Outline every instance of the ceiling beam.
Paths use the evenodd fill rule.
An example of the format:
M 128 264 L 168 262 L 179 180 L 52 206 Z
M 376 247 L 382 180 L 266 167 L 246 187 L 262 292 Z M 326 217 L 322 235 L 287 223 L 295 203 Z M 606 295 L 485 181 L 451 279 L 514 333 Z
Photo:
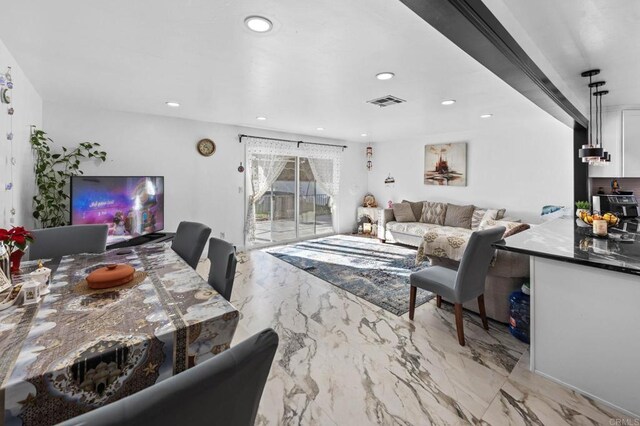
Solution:
M 575 121 L 586 128 L 589 121 L 560 91 L 526 53 L 481 0 L 399 0 L 415 13 L 476 60 L 512 87 L 555 118 L 573 128 Z

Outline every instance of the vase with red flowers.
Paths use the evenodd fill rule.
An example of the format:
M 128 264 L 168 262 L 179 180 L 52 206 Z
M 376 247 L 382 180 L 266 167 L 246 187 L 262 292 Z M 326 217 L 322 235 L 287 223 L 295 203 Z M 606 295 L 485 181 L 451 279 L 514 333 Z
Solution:
M 12 227 L 10 230 L 0 228 L 0 242 L 2 242 L 10 254 L 11 268 L 11 273 L 15 273 L 19 271 L 22 257 L 26 248 L 33 240 L 32 234 L 23 227 Z

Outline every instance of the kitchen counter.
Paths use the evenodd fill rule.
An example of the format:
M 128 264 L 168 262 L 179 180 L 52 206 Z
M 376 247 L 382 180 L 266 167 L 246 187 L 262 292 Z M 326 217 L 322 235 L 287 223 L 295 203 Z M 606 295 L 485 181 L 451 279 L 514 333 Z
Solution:
M 630 274 L 640 275 L 640 231 L 633 232 L 616 227 L 610 229 L 608 238 L 600 238 L 592 236 L 591 227 L 582 227 L 577 225 L 576 218 L 567 216 L 537 226 L 508 238 L 503 242 L 495 245 L 498 249 L 526 254 L 533 256 L 607 269 Z M 634 225 L 626 228 L 633 229 Z
M 638 304 L 640 294 L 640 233 L 627 231 L 638 227 L 629 222 L 621 228 L 611 228 L 609 238 L 597 238 L 591 235 L 591 227 L 579 227 L 575 217 L 564 217 L 540 225 L 510 237 L 495 246 L 499 249 L 530 255 L 530 328 L 531 343 L 530 369 L 536 373 L 559 383 L 634 417 L 640 417 L 640 393 L 637 388 L 640 378 L 638 355 L 640 351 L 640 311 Z

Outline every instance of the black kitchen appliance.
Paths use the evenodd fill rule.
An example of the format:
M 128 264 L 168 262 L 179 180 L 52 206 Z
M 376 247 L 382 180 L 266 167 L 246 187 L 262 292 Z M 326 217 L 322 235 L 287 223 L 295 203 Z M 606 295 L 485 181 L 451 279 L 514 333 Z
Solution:
M 614 194 L 612 195 L 594 195 L 592 201 L 592 208 L 594 212 L 598 212 L 602 214 L 610 212 L 621 218 L 630 219 L 639 217 L 639 208 L 637 198 L 633 195 L 620 195 Z

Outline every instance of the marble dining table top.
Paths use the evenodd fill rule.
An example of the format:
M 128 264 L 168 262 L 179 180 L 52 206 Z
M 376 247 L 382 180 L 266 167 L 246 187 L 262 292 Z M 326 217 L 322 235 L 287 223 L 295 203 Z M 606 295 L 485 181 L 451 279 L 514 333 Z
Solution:
M 566 216 L 542 224 L 512 236 L 494 246 L 498 249 L 600 268 L 636 275 L 640 275 L 640 233 L 635 222 L 630 222 L 622 226 L 609 228 L 609 235 L 604 238 L 594 236 L 589 226 L 581 226 L 576 217 Z
M 0 395 L 5 409 L 4 424 L 41 424 L 54 423 L 77 415 L 142 389 L 180 372 L 225 350 L 230 346 L 239 318 L 238 310 L 214 290 L 165 243 L 134 247 L 129 250 L 115 249 L 102 254 L 84 254 L 64 257 L 57 262 L 47 262 L 54 271 L 48 293 L 36 305 L 13 307 L 0 312 Z M 136 284 L 95 292 L 88 288 L 84 279 L 93 270 L 112 263 L 127 263 L 143 274 Z M 24 281 L 35 266 L 33 262 L 27 262 L 15 282 Z M 100 385 L 91 384 L 96 370 L 107 379 Z

